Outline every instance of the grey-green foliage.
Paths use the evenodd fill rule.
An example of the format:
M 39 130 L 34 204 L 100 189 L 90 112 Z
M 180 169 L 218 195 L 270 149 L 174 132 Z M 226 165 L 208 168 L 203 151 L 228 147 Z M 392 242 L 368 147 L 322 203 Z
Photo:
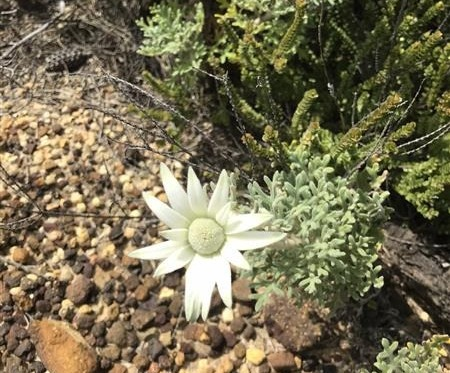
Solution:
M 297 149 L 290 153 L 290 171 L 275 172 L 272 179 L 265 177 L 268 193 L 256 182 L 249 185 L 250 198 L 258 210 L 267 210 L 273 214 L 272 228 L 288 232 L 288 237 L 282 246 L 253 254 L 249 253 L 253 268 L 253 283 L 259 291 L 257 308 L 261 308 L 270 292 L 286 292 L 300 302 L 304 302 L 305 298 L 310 298 L 334 309 L 341 305 L 350 298 L 358 299 L 366 293 L 371 286 L 381 287 L 384 281 L 379 274 L 381 267 L 375 264 L 378 257 L 377 250 L 381 237 L 379 227 L 387 216 L 382 204 L 388 193 L 379 191 L 379 180 L 374 169 L 363 174 L 366 180 L 361 180 L 362 174 L 345 178 L 336 174 L 334 169 L 329 166 L 330 156 L 316 157 Z
M 371 373 L 437 373 L 442 372 L 442 367 L 439 362 L 440 352 L 444 343 L 449 343 L 449 337 L 445 335 L 437 335 L 430 338 L 432 339 L 421 344 L 415 344 L 410 342 L 404 347 L 398 350 L 398 342 L 395 341 L 391 343 L 385 338 L 382 339 L 383 350 L 378 354 L 374 366 L 378 369 Z M 364 369 L 359 373 L 370 373 Z
M 164 80 L 171 86 L 177 84 L 192 85 L 192 78 L 197 74 L 192 74 L 193 69 L 198 68 L 206 55 L 206 47 L 202 40 L 201 34 L 204 21 L 204 12 L 202 3 L 198 3 L 193 6 L 183 6 L 175 0 L 153 5 L 150 9 L 150 15 L 145 19 L 138 20 L 137 24 L 143 32 L 144 36 L 142 43 L 138 51 L 140 54 L 151 57 L 159 57 L 160 63 L 166 75 Z

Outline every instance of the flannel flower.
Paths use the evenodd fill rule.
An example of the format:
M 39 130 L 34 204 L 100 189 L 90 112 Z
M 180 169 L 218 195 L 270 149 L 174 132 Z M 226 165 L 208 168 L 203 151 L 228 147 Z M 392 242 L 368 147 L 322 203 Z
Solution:
M 211 298 L 215 285 L 225 305 L 232 308 L 231 271 L 230 264 L 247 270 L 251 267 L 240 251 L 256 249 L 270 245 L 284 238 L 285 234 L 280 232 L 256 231 L 251 230 L 266 223 L 273 217 L 269 214 L 259 213 L 240 214 L 232 210 L 229 193 L 230 188 L 229 177 L 225 170 L 221 172 L 219 179 L 210 199 L 192 168 L 188 169 L 187 192 L 181 186 L 165 164 L 160 164 L 160 172 L 162 181 L 170 206 L 162 202 L 147 192 L 143 192 L 143 197 L 150 208 L 161 221 L 171 229 L 159 232 L 166 241 L 132 251 L 129 256 L 140 259 L 149 260 L 165 259 L 157 266 L 154 276 L 161 276 L 186 266 L 185 283 L 185 306 L 186 318 L 192 322 L 197 320 L 200 314 L 205 321 L 209 311 Z

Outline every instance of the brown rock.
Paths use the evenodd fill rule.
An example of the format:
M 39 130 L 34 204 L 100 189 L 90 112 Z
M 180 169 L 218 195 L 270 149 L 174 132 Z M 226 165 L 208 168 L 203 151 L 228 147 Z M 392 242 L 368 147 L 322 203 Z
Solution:
M 155 317 L 155 313 L 156 312 L 148 310 L 139 308 L 138 307 L 131 317 L 131 325 L 138 330 L 142 330 L 148 327 L 154 319 Z
M 35 345 L 37 354 L 47 369 L 52 373 L 92 373 L 96 372 L 97 364 L 97 357 L 95 352 L 77 331 L 71 328 L 69 324 L 65 322 L 53 320 L 43 320 L 41 321 L 32 321 L 30 325 L 29 332 L 32 340 Z
M 148 276 L 144 281 L 144 285 L 145 285 L 147 289 L 152 290 L 156 289 L 159 285 L 160 284 L 159 280 L 153 277 L 154 276 Z
M 148 373 L 160 373 L 161 370 L 158 363 L 156 362 L 152 362 L 150 365 L 149 370 L 148 368 Z
M 66 297 L 70 300 L 76 305 L 80 305 L 87 302 L 95 287 L 93 283 L 89 279 L 82 275 L 77 275 L 74 279 L 72 283 L 67 287 L 66 292 Z
M 129 290 L 132 291 L 134 290 L 139 286 L 140 282 L 139 278 L 137 275 L 131 274 L 124 282 L 125 287 Z
M 6 358 L 6 363 L 4 367 L 4 371 L 7 372 L 21 373 L 25 373 L 21 360 L 21 359 L 14 355 L 10 356 Z
M 73 320 L 73 322 L 76 326 L 79 329 L 90 330 L 93 326 L 95 323 L 96 315 L 94 314 L 87 314 L 78 312 L 75 316 Z
M 185 356 L 183 352 L 179 351 L 178 351 L 175 356 L 174 361 L 176 365 L 182 367 L 185 361 Z
M 109 344 L 111 345 L 108 345 L 101 350 L 101 355 L 112 361 L 114 361 L 119 360 L 121 352 L 120 348 L 114 344 Z
M 323 325 L 314 321 L 310 315 L 314 310 L 310 304 L 306 303 L 300 308 L 287 298 L 274 296 L 265 307 L 264 312 L 265 323 L 270 335 L 276 339 L 287 349 L 294 352 L 298 352 L 313 345 L 318 342 L 322 334 Z
M 111 327 L 108 331 L 106 335 L 106 339 L 108 343 L 112 343 L 115 344 L 120 347 L 125 347 L 127 343 L 127 332 L 125 327 L 122 321 L 117 321 L 113 323 Z
M 3 279 L 6 285 L 10 288 L 16 287 L 20 285 L 21 278 L 25 275 L 24 272 L 17 270 L 12 270 L 10 273 L 9 271 L 5 273 Z
M 242 302 L 246 302 L 251 301 L 249 297 L 251 293 L 249 280 L 244 278 L 238 278 L 233 282 L 232 287 L 232 291 L 234 296 L 237 300 Z
M 233 319 L 230 324 L 230 327 L 233 332 L 237 334 L 238 333 L 242 332 L 246 325 L 244 319 L 240 317 L 236 317 L 238 318 Z
M 269 363 L 276 372 L 291 372 L 296 370 L 297 368 L 294 357 L 292 353 L 285 351 L 281 351 L 283 352 L 279 352 L 271 353 L 267 358 Z
M 113 368 L 109 370 L 109 373 L 127 373 L 127 368 L 121 364 L 114 364 Z
M 27 239 L 27 241 L 26 241 L 29 247 L 33 250 L 37 249 L 38 248 L 40 244 L 40 240 L 34 235 L 30 235 Z
M 155 338 L 151 338 L 148 342 L 147 346 L 146 351 L 149 355 L 152 361 L 155 361 L 164 351 L 164 347 L 161 342 L 157 339 Z
M 142 284 L 141 284 L 135 289 L 134 293 L 136 300 L 140 301 L 140 302 L 148 300 L 150 296 L 150 289 L 146 286 Z
M 222 333 L 225 339 L 225 340 L 227 347 L 231 348 L 235 346 L 238 341 L 236 336 L 231 332 L 227 330 L 224 330 Z
M 111 276 L 109 271 L 107 271 L 103 270 L 100 266 L 96 266 L 95 271 L 93 278 L 93 280 L 95 284 L 99 289 L 103 289 L 107 283 L 111 280 Z
M 243 317 L 249 316 L 253 315 L 254 311 L 253 307 L 248 306 L 244 304 L 240 304 L 238 303 L 236 308 L 239 315 Z
M 249 340 L 255 338 L 256 334 L 255 328 L 250 324 L 247 324 L 243 332 L 242 333 L 242 337 L 247 340 Z
M 145 369 L 149 366 L 150 362 L 149 357 L 142 353 L 140 353 L 133 357 L 132 363 L 137 367 L 139 371 L 145 371 Z
M 208 328 L 208 334 L 210 338 L 210 344 L 213 349 L 218 350 L 222 348 L 225 343 L 225 339 L 224 336 L 220 330 L 216 325 L 209 325 Z
M 25 339 L 19 343 L 17 347 L 14 351 L 14 354 L 17 356 L 21 357 L 31 351 L 32 347 L 33 347 L 29 339 Z
M 244 344 L 240 342 L 239 343 L 235 345 L 233 350 L 237 358 L 242 359 L 246 354 L 246 348 Z
M 25 264 L 29 261 L 30 257 L 30 254 L 28 250 L 24 248 L 18 247 L 13 247 L 11 251 L 11 257 L 13 261 L 18 263 Z
M 183 301 L 180 295 L 179 294 L 175 294 L 169 306 L 169 311 L 172 316 L 178 317 L 180 314 L 181 309 L 183 304 Z
M 198 355 L 201 358 L 207 358 L 211 353 L 211 348 L 210 346 L 200 342 L 195 341 L 193 345 L 194 350 Z
M 12 301 L 12 299 L 7 287 L 5 285 L 1 280 L 0 282 L 0 305 L 10 304 Z
M 185 329 L 184 332 L 184 338 L 188 340 L 194 340 L 198 341 L 200 340 L 203 333 L 204 333 L 204 329 L 202 325 L 198 324 L 188 324 Z
M 63 232 L 58 230 L 53 230 L 47 234 L 47 238 L 51 241 L 53 242 L 59 240 L 63 237 Z

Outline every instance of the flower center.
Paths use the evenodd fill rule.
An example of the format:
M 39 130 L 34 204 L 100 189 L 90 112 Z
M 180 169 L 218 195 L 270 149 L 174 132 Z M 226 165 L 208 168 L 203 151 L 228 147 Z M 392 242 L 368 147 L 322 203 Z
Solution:
M 208 218 L 196 218 L 190 225 L 188 231 L 188 240 L 194 251 L 202 255 L 210 255 L 218 251 L 222 246 L 225 240 L 225 235 L 223 229 L 215 220 Z

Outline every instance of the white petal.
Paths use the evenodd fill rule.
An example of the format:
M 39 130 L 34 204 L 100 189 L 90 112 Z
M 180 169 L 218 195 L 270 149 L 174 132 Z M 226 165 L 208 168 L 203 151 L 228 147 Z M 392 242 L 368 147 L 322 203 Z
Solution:
M 218 181 L 208 206 L 208 215 L 211 217 L 215 217 L 218 212 L 229 202 L 229 178 L 227 173 L 224 169 L 221 173 Z
M 153 276 L 158 276 L 172 272 L 181 268 L 188 264 L 191 261 L 195 254 L 193 250 L 192 250 L 190 246 L 186 246 L 180 248 L 173 253 L 162 262 L 158 266 Z
M 229 201 L 226 205 L 221 208 L 217 214 L 216 213 L 215 219 L 221 226 L 226 227 L 228 221 L 232 215 L 232 213 L 231 209 L 232 203 L 230 202 Z
M 214 272 L 219 293 L 224 303 L 228 308 L 232 308 L 232 300 L 231 277 L 231 269 L 228 261 L 222 256 L 218 255 L 219 256 L 214 257 Z
M 143 196 L 145 201 L 150 208 L 157 217 L 164 223 L 171 228 L 187 228 L 189 225 L 189 220 L 179 213 L 171 208 L 166 204 L 154 197 L 148 192 L 143 192 Z
M 180 244 L 187 243 L 188 241 L 188 229 L 184 228 L 180 228 L 178 229 L 174 229 L 161 231 L 159 232 L 161 236 L 169 240 L 176 241 Z
M 202 310 L 201 314 L 204 321 L 206 321 L 209 312 L 211 300 L 212 295 L 216 281 L 213 271 L 211 271 L 212 267 L 210 265 L 208 273 L 200 284 L 201 298 L 202 306 Z
M 182 215 L 188 218 L 192 218 L 193 214 L 188 201 L 188 195 L 171 172 L 167 166 L 163 162 L 160 165 L 160 172 L 162 181 L 166 195 L 172 208 L 178 212 Z
M 206 193 L 203 188 L 197 176 L 191 167 L 189 167 L 188 174 L 188 184 L 187 186 L 189 203 L 192 210 L 195 214 L 200 215 L 205 215 L 207 211 L 208 202 L 208 198 Z
M 178 249 L 180 248 L 180 243 L 173 241 L 166 241 L 135 250 L 129 253 L 128 256 L 135 258 L 146 260 L 154 260 L 166 258 L 168 257 Z
M 201 311 L 201 292 L 199 291 L 202 280 L 202 276 L 199 275 L 202 269 L 201 266 L 202 263 L 200 255 L 195 255 L 188 267 L 186 271 L 185 278 L 185 307 L 186 319 L 190 322 L 195 322 L 200 315 Z
M 242 269 L 246 270 L 250 270 L 251 267 L 247 261 L 241 253 L 233 247 L 231 246 L 223 245 L 225 246 L 221 249 L 221 253 L 222 257 L 229 261 L 231 264 Z
M 258 227 L 267 222 L 272 218 L 272 214 L 264 214 L 260 213 L 258 214 L 235 214 L 229 217 L 227 224 L 225 229 L 227 234 L 234 234 L 250 230 Z
M 272 244 L 283 239 L 287 234 L 279 232 L 257 231 L 249 231 L 227 236 L 224 246 L 230 246 L 240 251 L 256 249 L 264 247 Z

